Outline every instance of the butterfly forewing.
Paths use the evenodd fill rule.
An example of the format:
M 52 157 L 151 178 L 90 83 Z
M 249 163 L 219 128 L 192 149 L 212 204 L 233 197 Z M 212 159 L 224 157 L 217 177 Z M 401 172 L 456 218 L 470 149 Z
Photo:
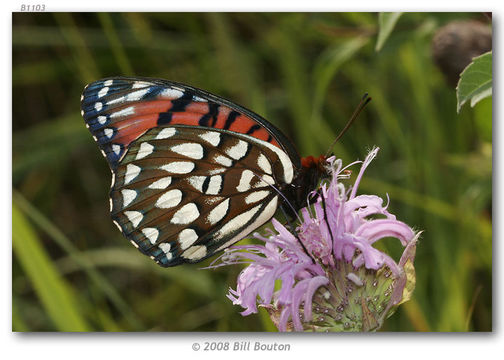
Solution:
M 274 214 L 278 205 L 278 194 L 273 187 L 293 181 L 292 164 L 288 156 L 280 149 L 266 142 L 247 135 L 238 134 L 223 130 L 179 125 L 153 128 L 131 144 L 116 170 L 111 192 L 111 212 L 113 220 L 127 238 L 143 252 L 164 266 L 172 266 L 184 262 L 197 262 L 232 244 L 269 220 Z
M 274 126 L 258 115 L 225 99 L 196 88 L 166 80 L 143 78 L 111 78 L 97 81 L 87 86 L 84 91 L 81 102 L 81 110 L 87 126 L 94 137 L 112 169 L 116 167 L 130 144 L 139 137 L 148 129 L 166 125 L 183 125 L 211 127 L 249 135 L 279 147 L 287 153 L 295 165 L 299 167 L 299 157 L 295 149 L 285 136 Z

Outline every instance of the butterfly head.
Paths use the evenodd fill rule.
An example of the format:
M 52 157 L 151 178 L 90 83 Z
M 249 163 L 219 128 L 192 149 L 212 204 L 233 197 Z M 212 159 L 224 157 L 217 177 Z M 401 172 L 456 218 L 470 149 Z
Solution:
M 311 155 L 306 157 L 301 158 L 301 163 L 302 167 L 305 171 L 310 170 L 315 170 L 319 172 L 326 172 L 325 168 L 326 166 L 326 157 L 325 155 L 321 155 L 317 158 Z
M 329 177 L 329 173 L 327 167 L 326 156 L 320 155 L 319 157 L 309 156 L 301 158 L 301 167 L 299 170 L 298 174 L 295 178 L 290 189 L 289 200 L 292 202 L 295 209 L 299 210 L 307 205 L 307 199 L 310 192 L 316 189 L 321 179 Z

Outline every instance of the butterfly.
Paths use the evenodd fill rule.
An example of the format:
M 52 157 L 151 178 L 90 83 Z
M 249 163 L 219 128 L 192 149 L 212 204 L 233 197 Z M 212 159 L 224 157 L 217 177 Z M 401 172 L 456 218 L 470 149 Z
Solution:
M 86 86 L 81 97 L 81 115 L 111 169 L 110 211 L 113 222 L 132 244 L 163 267 L 199 262 L 227 248 L 270 220 L 279 207 L 286 206 L 286 200 L 295 211 L 305 206 L 308 193 L 327 172 L 324 164 L 325 156 L 301 158 L 292 142 L 279 129 L 257 114 L 226 99 L 197 88 L 167 80 L 135 77 L 118 77 L 99 80 Z

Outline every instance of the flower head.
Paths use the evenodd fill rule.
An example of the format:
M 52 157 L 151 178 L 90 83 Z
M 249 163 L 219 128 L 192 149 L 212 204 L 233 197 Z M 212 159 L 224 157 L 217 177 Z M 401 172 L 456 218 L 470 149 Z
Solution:
M 245 263 L 250 264 L 239 274 L 236 290 L 230 289 L 228 296 L 235 304 L 244 307 L 243 315 L 256 314 L 258 305 L 266 308 L 280 331 L 292 330 L 339 331 L 367 331 L 377 329 L 399 304 L 408 300 L 414 286 L 414 272 L 413 263 L 418 235 L 407 225 L 388 212 L 380 197 L 373 195 L 356 195 L 359 183 L 366 168 L 379 151 L 375 147 L 363 162 L 353 187 L 346 189 L 341 180 L 349 178 L 349 172 L 342 166 L 342 162 L 333 157 L 327 160 L 332 177 L 328 184 L 322 184 L 319 190 L 311 194 L 315 203 L 301 210 L 302 220 L 295 235 L 279 222 L 273 218 L 274 230 L 266 237 L 253 234 L 265 244 L 235 246 L 229 249 L 221 259 L 224 264 Z M 403 255 L 398 263 L 385 253 L 372 246 L 375 242 L 386 237 L 396 237 L 404 247 Z

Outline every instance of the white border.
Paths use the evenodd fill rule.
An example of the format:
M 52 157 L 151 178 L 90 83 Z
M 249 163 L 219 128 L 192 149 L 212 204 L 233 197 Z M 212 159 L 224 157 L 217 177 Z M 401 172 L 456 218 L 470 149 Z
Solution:
M 3 329 L 1 337 L 2 355 L 7 359 L 35 359 L 40 357 L 54 359 L 134 359 L 163 358 L 176 359 L 180 356 L 191 356 L 208 359 L 248 358 L 279 358 L 279 353 L 235 352 L 194 352 L 190 346 L 196 341 L 254 341 L 290 343 L 292 350 L 284 356 L 314 356 L 323 358 L 354 359 L 372 358 L 423 359 L 427 356 L 437 358 L 477 359 L 504 350 L 504 342 L 502 338 L 502 267 L 498 264 L 502 257 L 502 245 L 495 244 L 503 239 L 499 226 L 495 226 L 494 247 L 494 334 L 421 334 L 413 333 L 352 335 L 348 334 L 318 334 L 314 335 L 304 334 L 147 334 L 11 334 L 11 217 L 11 205 L 10 196 L 12 167 L 11 118 L 11 30 L 12 22 L 11 11 L 18 11 L 22 3 L 31 4 L 42 3 L 47 4 L 47 11 L 393 11 L 404 10 L 404 2 L 385 0 L 378 2 L 363 0 L 356 2 L 318 1 L 289 2 L 289 7 L 267 0 L 258 0 L 246 2 L 214 0 L 210 2 L 200 0 L 184 1 L 146 1 L 136 2 L 124 1 L 106 2 L 94 0 L 84 0 L 73 2 L 66 0 L 45 1 L 18 1 L 2 2 L 1 25 L 3 52 L 1 58 L 2 68 L 2 102 L 3 118 L 0 122 L 5 136 L 1 143 L 1 154 L 4 166 L 2 188 L 6 195 L 2 207 L 2 229 L 4 229 L 2 259 L 5 267 L 1 277 L 3 291 L 0 300 Z M 428 0 L 420 2 L 406 4 L 409 11 L 493 11 L 495 59 L 499 56 L 502 43 L 499 31 L 501 12 L 500 2 L 488 0 L 447 2 Z M 504 126 L 498 124 L 500 97 L 498 86 L 494 86 L 494 141 L 495 147 L 494 184 L 502 183 L 502 147 L 499 143 Z M 495 185 L 494 224 L 502 224 L 501 216 L 502 192 Z M 500 84 L 500 61 L 495 63 L 494 84 Z M 457 8 L 447 6 L 456 3 Z

